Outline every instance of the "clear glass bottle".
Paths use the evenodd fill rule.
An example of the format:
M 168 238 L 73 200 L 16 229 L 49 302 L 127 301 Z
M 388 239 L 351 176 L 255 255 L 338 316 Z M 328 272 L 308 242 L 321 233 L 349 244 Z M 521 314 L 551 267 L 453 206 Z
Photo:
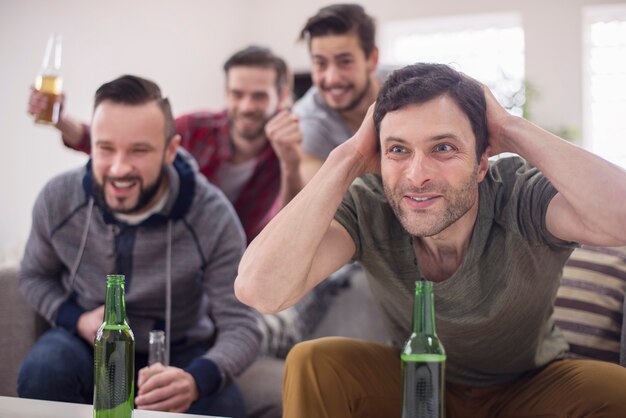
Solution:
M 165 335 L 164 331 L 160 330 L 152 330 L 149 335 L 149 348 L 148 365 L 152 365 L 158 363 L 167 366 L 167 362 L 165 356 Z
M 49 38 L 44 56 L 41 70 L 36 78 L 35 87 L 36 89 L 46 95 L 48 100 L 46 108 L 40 113 L 35 116 L 35 122 L 45 124 L 54 124 L 58 123 L 61 105 L 62 79 L 60 71 L 61 67 L 62 47 L 62 39 L 60 35 L 54 34 Z
M 94 418 L 131 418 L 134 405 L 134 365 L 135 347 L 133 334 L 126 320 L 124 294 L 124 275 L 107 275 L 107 282 L 104 321 L 96 335 L 94 346 Z
M 446 353 L 436 334 L 432 282 L 421 280 L 416 282 L 413 312 L 413 327 L 412 332 L 401 353 L 403 384 L 403 397 L 402 418 L 444 418 L 444 393 Z

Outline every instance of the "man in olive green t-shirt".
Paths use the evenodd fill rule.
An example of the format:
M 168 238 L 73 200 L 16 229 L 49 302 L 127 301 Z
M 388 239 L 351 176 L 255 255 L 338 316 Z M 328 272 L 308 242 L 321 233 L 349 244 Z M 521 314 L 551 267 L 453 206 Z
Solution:
M 401 393 L 399 349 L 410 333 L 413 282 L 421 277 L 434 282 L 437 332 L 447 352 L 445 406 L 448 417 L 626 417 L 626 368 L 598 361 L 564 359 L 568 346 L 550 318 L 562 268 L 576 243 L 607 246 L 626 245 L 626 172 L 518 117 L 506 113 L 486 87 L 442 64 L 415 64 L 391 74 L 358 132 L 333 152 L 316 176 L 250 245 L 241 262 L 235 286 L 238 298 L 263 312 L 275 312 L 293 304 L 330 273 L 351 259 L 359 260 L 366 269 L 372 290 L 388 324 L 392 347 L 339 338 L 323 339 L 297 345 L 289 354 L 283 391 L 285 417 L 400 417 Z M 490 162 L 488 156 L 510 151 L 519 155 Z

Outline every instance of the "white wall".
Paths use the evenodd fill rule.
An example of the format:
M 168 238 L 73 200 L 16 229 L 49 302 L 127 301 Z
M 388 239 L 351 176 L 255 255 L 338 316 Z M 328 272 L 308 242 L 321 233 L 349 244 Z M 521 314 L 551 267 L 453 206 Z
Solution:
M 154 79 L 170 97 L 176 114 L 202 108 L 219 109 L 223 104 L 223 80 L 221 64 L 234 50 L 251 43 L 269 45 L 298 71 L 308 68 L 308 58 L 305 46 L 295 42 L 299 30 L 309 16 L 329 1 L 311 0 L 305 2 L 289 0 L 136 0 L 130 1 L 32 0 L 14 1 L 0 0 L 0 138 L 3 152 L 0 158 L 0 263 L 18 258 L 30 228 L 30 212 L 36 195 L 46 181 L 55 174 L 83 163 L 86 157 L 62 147 L 54 129 L 34 125 L 26 112 L 28 90 L 39 68 L 47 38 L 52 31 L 62 33 L 64 50 L 63 69 L 68 112 L 89 121 L 93 93 L 100 84 L 124 73 L 133 73 Z M 364 0 L 360 3 L 381 23 L 392 20 L 471 13 L 517 11 L 522 14 L 526 37 L 527 77 L 542 94 L 533 104 L 532 115 L 536 123 L 552 127 L 567 125 L 582 128 L 581 68 L 581 8 L 587 5 L 625 2 L 589 0 L 475 0 L 468 2 L 453 0 Z
M 86 156 L 61 146 L 56 130 L 47 126 L 34 125 L 26 112 L 29 89 L 39 68 L 49 33 L 58 32 L 63 35 L 63 73 L 68 112 L 86 121 L 90 119 L 93 95 L 99 85 L 124 73 L 133 73 L 154 79 L 172 99 L 174 112 L 179 113 L 207 107 L 219 109 L 223 104 L 223 88 L 221 64 L 233 49 L 249 41 L 244 31 L 235 30 L 237 23 L 247 28 L 250 23 L 239 15 L 248 2 L 230 0 L 227 7 L 214 7 L 218 2 L 199 0 L 168 1 L 164 0 L 109 0 L 101 2 L 74 0 L 29 0 L 17 2 L 2 0 L 0 6 L 0 137 L 3 152 L 0 161 L 0 261 L 19 257 L 30 227 L 31 210 L 35 197 L 46 181 L 54 175 L 86 161 Z

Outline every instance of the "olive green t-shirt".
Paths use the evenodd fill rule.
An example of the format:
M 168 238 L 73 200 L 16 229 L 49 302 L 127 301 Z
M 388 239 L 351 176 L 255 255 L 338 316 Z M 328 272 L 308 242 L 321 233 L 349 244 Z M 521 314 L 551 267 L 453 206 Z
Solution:
M 575 245 L 559 240 L 548 232 L 544 221 L 548 205 L 557 192 L 544 175 L 519 157 L 508 157 L 491 162 L 487 176 L 479 187 L 479 212 L 466 255 L 456 272 L 444 281 L 434 284 L 436 322 L 437 332 L 447 353 L 446 378 L 453 383 L 481 386 L 499 384 L 517 379 L 523 374 L 564 356 L 569 347 L 552 320 L 553 305 L 563 266 Z M 414 284 L 421 276 L 410 235 L 404 229 L 386 200 L 380 175 L 366 175 L 354 181 L 334 217 L 348 230 L 356 246 L 355 258 L 365 267 L 371 289 L 388 327 L 393 346 L 401 348 L 410 334 Z

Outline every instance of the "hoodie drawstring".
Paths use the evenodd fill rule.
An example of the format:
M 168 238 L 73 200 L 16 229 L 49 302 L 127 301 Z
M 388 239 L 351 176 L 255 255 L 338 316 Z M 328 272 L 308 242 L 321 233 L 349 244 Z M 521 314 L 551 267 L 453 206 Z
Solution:
M 69 285 L 69 292 L 72 292 L 73 285 L 75 280 L 80 263 L 86 246 L 89 229 L 90 224 L 94 205 L 94 200 L 92 196 L 88 202 L 87 213 L 87 217 L 80 243 L 79 250 L 76 258 L 70 272 Z
M 167 233 L 166 266 L 166 321 L 165 328 L 166 326 L 165 335 L 165 361 L 167 365 L 169 365 L 170 357 L 170 335 L 171 318 L 172 288 L 171 269 L 172 247 L 172 220 L 168 220 Z

